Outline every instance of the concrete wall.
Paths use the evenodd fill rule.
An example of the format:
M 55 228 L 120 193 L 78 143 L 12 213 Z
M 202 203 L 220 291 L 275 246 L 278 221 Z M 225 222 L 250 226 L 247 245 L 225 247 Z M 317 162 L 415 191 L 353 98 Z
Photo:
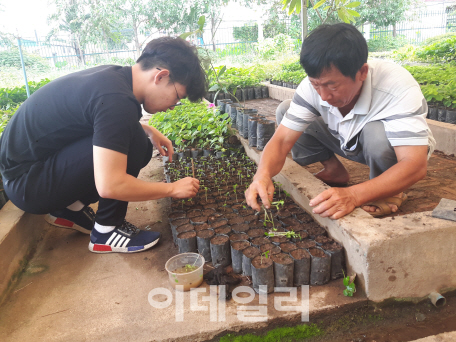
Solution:
M 369 299 L 378 302 L 391 298 L 423 298 L 433 291 L 442 292 L 456 287 L 456 222 L 431 217 L 431 212 L 417 213 L 400 217 L 376 219 L 359 208 L 338 221 L 313 215 L 314 219 L 322 226 L 326 228 L 331 237 L 344 245 L 349 274 L 356 273 L 358 290 L 364 290 Z M 329 187 L 292 160 L 287 157 L 283 170 L 273 179 L 282 184 L 284 189 L 289 192 L 295 201 L 308 212 L 313 212 L 308 201 Z M 262 153 L 248 146 L 248 141 L 240 138 L 249 157 L 258 163 Z

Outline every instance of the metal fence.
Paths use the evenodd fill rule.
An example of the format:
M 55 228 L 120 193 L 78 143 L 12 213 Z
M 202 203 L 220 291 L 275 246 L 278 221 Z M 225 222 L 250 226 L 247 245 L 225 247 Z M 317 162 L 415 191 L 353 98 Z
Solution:
M 409 18 L 405 21 L 397 23 L 394 28 L 392 25 L 387 27 L 377 27 L 368 25 L 364 25 L 361 31 L 365 34 L 366 38 L 375 39 L 383 37 L 399 37 L 409 44 L 422 44 L 426 39 L 447 33 L 456 31 L 456 8 L 444 3 L 427 5 L 423 7 L 415 9 L 408 14 Z
M 22 39 L 21 44 L 24 51 L 29 54 L 41 57 L 45 64 L 57 69 L 90 66 L 102 64 L 120 64 L 124 65 L 133 64 L 137 57 L 137 52 L 133 42 L 126 42 L 119 44 L 112 42 L 79 44 L 76 40 L 63 37 L 48 40 L 35 37 L 28 39 Z M 259 31 L 259 23 L 255 21 L 223 21 L 213 36 L 210 27 L 206 27 L 204 35 L 191 41 L 194 45 L 206 47 L 216 57 L 221 58 L 255 53 L 255 44 L 259 39 L 259 33 L 263 32 L 263 38 L 272 38 L 281 33 L 293 38 L 299 44 L 301 32 L 299 17 L 295 16 L 290 18 L 271 20 L 260 23 L 263 30 Z M 394 35 L 400 37 L 405 42 L 415 44 L 421 43 L 427 38 L 456 30 L 456 8 L 449 7 L 444 4 L 436 4 L 417 9 L 410 13 L 408 20 L 389 27 L 376 27 L 369 25 L 364 25 L 361 29 L 367 39 L 388 38 Z M 10 47 L 0 45 L 0 51 L 9 49 Z

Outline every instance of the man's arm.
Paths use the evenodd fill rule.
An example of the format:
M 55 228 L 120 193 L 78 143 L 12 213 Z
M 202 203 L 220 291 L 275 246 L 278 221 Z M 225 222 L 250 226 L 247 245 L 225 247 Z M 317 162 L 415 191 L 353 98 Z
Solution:
M 302 133 L 302 132 L 292 130 L 280 124 L 277 130 L 266 146 L 262 154 L 258 169 L 254 177 L 252 183 L 246 191 L 246 203 L 259 212 L 261 208 L 257 201 L 257 195 L 259 195 L 266 208 L 268 209 L 273 198 L 274 187 L 271 178 L 280 172 L 285 162 L 285 158 Z
M 143 201 L 167 197 L 182 198 L 194 197 L 198 191 L 199 187 L 199 180 L 189 177 L 180 180 L 173 183 L 149 182 L 140 180 L 133 176 L 127 174 L 127 155 L 105 148 L 93 146 L 94 169 L 95 181 L 98 193 L 101 197 L 125 201 Z
M 323 217 L 329 217 L 332 219 L 338 219 L 352 212 L 355 208 L 372 201 L 396 195 L 405 190 L 426 176 L 427 170 L 427 161 L 428 145 L 424 146 L 398 146 L 394 148 L 397 157 L 398 163 L 393 166 L 379 176 L 363 183 L 346 188 L 332 188 L 323 192 L 310 201 L 310 205 L 314 207 L 313 212 Z

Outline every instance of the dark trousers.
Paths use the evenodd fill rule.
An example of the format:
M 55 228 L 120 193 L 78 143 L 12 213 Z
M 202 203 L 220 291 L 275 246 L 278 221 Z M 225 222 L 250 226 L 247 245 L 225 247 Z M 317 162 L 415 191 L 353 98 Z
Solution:
M 94 173 L 92 136 L 89 136 L 65 147 L 47 159 L 34 164 L 28 172 L 15 179 L 4 182 L 4 188 L 10 200 L 18 207 L 26 212 L 34 214 L 45 214 L 62 209 L 79 200 L 86 205 L 99 201 L 96 217 L 96 222 L 102 225 L 113 226 L 120 225 L 125 218 L 128 202 L 104 198 L 100 197 L 95 186 Z M 152 144 L 141 127 L 131 143 L 127 164 L 127 174 L 137 177 L 141 169 L 147 165 L 152 155 Z

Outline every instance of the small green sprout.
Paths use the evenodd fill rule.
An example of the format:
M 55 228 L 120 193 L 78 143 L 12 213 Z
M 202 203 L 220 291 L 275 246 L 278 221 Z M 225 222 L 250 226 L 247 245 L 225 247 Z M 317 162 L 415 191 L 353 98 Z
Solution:
M 344 275 L 343 282 L 344 286 L 346 287 L 343 291 L 344 296 L 353 297 L 353 295 L 356 291 L 356 288 L 354 282 L 356 275 L 352 277 L 348 276 L 345 276 L 344 270 L 343 272 L 343 277 Z

